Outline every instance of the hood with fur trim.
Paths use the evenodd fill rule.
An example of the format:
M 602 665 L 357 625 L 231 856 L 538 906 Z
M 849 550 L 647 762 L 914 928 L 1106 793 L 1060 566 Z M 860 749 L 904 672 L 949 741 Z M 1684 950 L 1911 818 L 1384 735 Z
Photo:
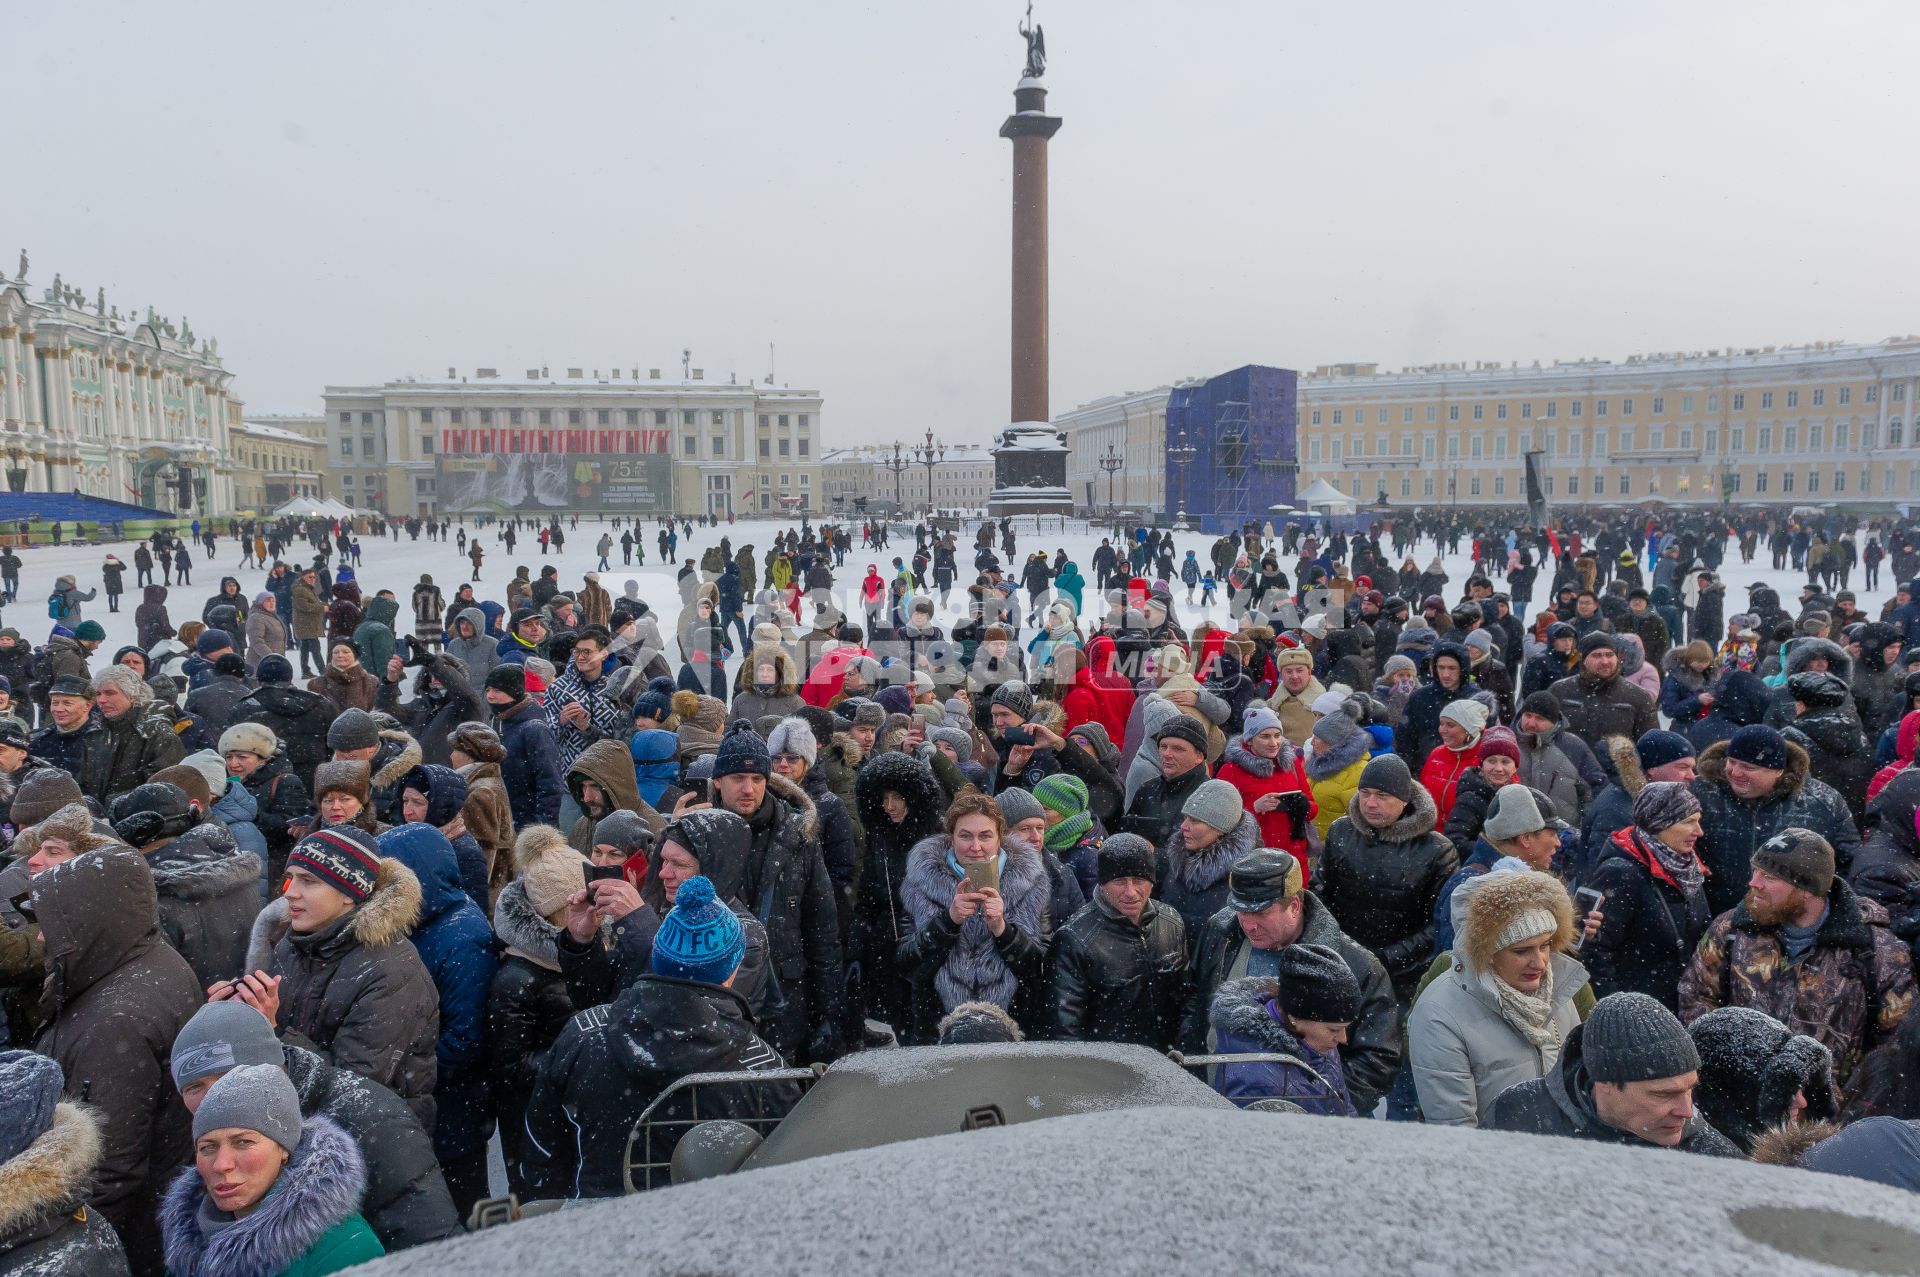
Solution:
M 375 761 L 386 758 L 371 775 L 371 786 L 376 791 L 382 791 L 395 784 L 423 760 L 422 748 L 411 736 L 402 731 L 384 728 L 378 733 L 382 745 L 381 752 L 376 754 Z M 395 751 L 388 754 L 387 747 L 390 743 Z
M 1608 736 L 1603 739 L 1603 746 L 1609 763 L 1620 785 L 1629 798 L 1637 797 L 1647 783 L 1647 779 L 1638 761 L 1636 745 L 1627 736 Z
M 517 877 L 500 890 L 492 920 L 494 932 L 501 946 L 509 953 L 516 954 L 550 971 L 560 971 L 557 944 L 561 929 L 536 912 L 527 897 L 524 881 Z
M 767 779 L 767 792 L 785 802 L 799 816 L 804 837 L 810 840 L 817 836 L 819 825 L 818 811 L 812 799 L 801 786 L 775 773 L 770 773 Z
M 390 857 L 381 857 L 373 894 L 352 911 L 347 930 L 357 942 L 374 948 L 404 942 L 420 917 L 422 893 L 418 880 L 404 864 Z M 246 970 L 274 970 L 273 948 L 291 929 L 285 900 L 283 896 L 269 903 L 255 918 L 249 943 Z
M 1810 773 L 1810 759 L 1805 749 L 1791 740 L 1786 740 L 1789 761 L 1774 789 L 1767 797 L 1768 802 L 1791 798 L 1803 788 Z M 1728 742 L 1722 740 L 1710 746 L 1699 754 L 1696 765 L 1697 776 L 1718 788 L 1726 790 L 1725 771 Z
M 270 1193 L 250 1213 L 209 1238 L 202 1232 L 198 1217 L 208 1195 L 197 1168 L 187 1167 L 177 1175 L 158 1208 L 168 1272 L 180 1274 L 284 1274 L 332 1229 L 357 1211 L 366 1185 L 366 1167 L 356 1142 L 330 1118 L 317 1114 L 306 1118 L 296 1147 Z
M 1814 1146 L 1839 1133 L 1843 1125 L 1837 1121 L 1792 1122 L 1760 1133 L 1754 1140 L 1749 1153 L 1753 1161 L 1764 1164 L 1799 1168 L 1803 1156 Z
M 753 682 L 755 671 L 760 664 L 771 661 L 775 668 L 775 684 L 769 695 L 775 697 L 787 697 L 797 693 L 801 678 L 796 661 L 783 645 L 759 643 L 753 646 L 747 658 L 740 663 L 733 681 L 733 691 L 736 695 L 755 690 Z
M 52 1123 L 24 1151 L 0 1165 L 0 1236 L 10 1240 L 42 1232 L 84 1204 L 91 1192 L 95 1169 L 103 1153 L 99 1121 L 87 1108 L 65 1101 L 55 1104 Z
M 1804 671 L 1808 663 L 1818 655 L 1828 659 L 1829 670 L 1844 682 L 1852 683 L 1853 660 L 1843 647 L 1827 639 L 1811 636 L 1791 640 L 1781 663 L 1787 678 Z
M 1572 904 L 1564 887 L 1550 875 L 1537 872 L 1500 871 L 1482 874 L 1466 902 L 1453 950 L 1476 973 L 1486 971 L 1495 952 L 1499 935 L 1512 920 L 1532 910 L 1544 909 L 1554 917 L 1553 951 L 1562 955 L 1570 949 L 1574 932 Z
M 1177 878 L 1193 892 L 1203 892 L 1218 884 L 1241 856 L 1259 846 L 1261 830 L 1255 813 L 1249 808 L 1234 828 L 1224 834 L 1206 849 L 1188 851 L 1183 827 L 1176 822 L 1165 849 L 1168 878 Z

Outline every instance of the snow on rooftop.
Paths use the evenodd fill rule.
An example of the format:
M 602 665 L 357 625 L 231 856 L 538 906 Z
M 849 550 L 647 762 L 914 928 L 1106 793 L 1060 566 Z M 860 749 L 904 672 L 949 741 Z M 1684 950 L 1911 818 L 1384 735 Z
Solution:
M 264 439 L 309 444 L 314 444 L 318 441 L 289 429 L 262 424 L 252 421 L 243 421 L 243 426 L 248 435 Z
M 581 1207 L 393 1255 L 354 1271 L 370 1277 L 463 1277 L 482 1272 L 526 1272 L 548 1277 L 701 1273 L 714 1277 L 823 1273 L 835 1277 L 978 1277 L 990 1271 L 1168 1277 L 1191 1273 L 1522 1274 L 1607 1277 L 1658 1272 L 1714 1277 L 1914 1271 L 1920 1254 L 1914 1195 L 1857 1180 L 1649 1148 L 1378 1121 L 1150 1107 L 1067 1117 L 867 1149 Z

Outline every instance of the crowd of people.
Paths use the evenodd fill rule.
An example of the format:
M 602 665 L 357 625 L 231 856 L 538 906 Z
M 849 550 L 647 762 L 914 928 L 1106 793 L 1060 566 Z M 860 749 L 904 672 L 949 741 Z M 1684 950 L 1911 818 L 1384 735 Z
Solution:
M 887 573 L 848 554 L 890 545 L 884 527 L 786 527 L 763 557 L 716 526 L 667 601 L 603 583 L 612 547 L 680 560 L 692 523 L 601 529 L 597 571 L 519 567 L 499 597 L 432 579 L 363 583 L 360 538 L 426 534 L 479 569 L 485 542 L 559 544 L 579 523 L 247 525 L 230 533 L 259 589 L 225 575 L 191 620 L 176 615 L 187 572 L 138 581 L 137 639 L 111 655 L 74 576 L 52 583 L 45 641 L 0 632 L 0 1112 L 1 1264 L 43 1273 L 317 1274 L 459 1233 L 489 1184 L 492 1141 L 521 1200 L 619 1195 L 634 1123 L 680 1077 L 765 1072 L 903 1045 L 1087 1040 L 1182 1052 L 1231 1101 L 1756 1158 L 1920 1188 L 1920 1017 L 1912 1016 L 1920 884 L 1920 580 L 1868 616 L 1844 587 L 1855 562 L 1920 573 L 1909 529 L 1687 516 L 1629 524 L 1615 511 L 1536 532 L 1403 518 L 1346 532 L 1249 526 L 1179 560 L 1171 533 L 1117 528 L 1082 570 L 1065 552 L 1017 551 L 1013 526 L 984 524 L 970 547 L 924 526 Z M 1718 567 L 1765 544 L 1800 585 L 1791 609 L 1765 584 L 1732 609 Z M 778 1118 L 798 1093 L 779 1078 L 709 1094 L 702 1112 Z M 1228 603 L 1185 625 L 1177 592 L 1200 584 Z M 1474 567 L 1455 592 L 1442 563 L 1465 540 Z M 192 554 L 160 532 L 143 555 Z

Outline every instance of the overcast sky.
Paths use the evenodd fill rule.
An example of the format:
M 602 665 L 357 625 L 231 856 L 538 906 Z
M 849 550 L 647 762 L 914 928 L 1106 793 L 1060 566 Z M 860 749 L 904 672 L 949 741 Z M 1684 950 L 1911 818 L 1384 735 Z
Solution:
M 5 4 L 9 97 L 0 272 L 27 246 L 35 286 L 63 279 L 216 334 L 250 412 L 318 411 L 320 387 L 477 367 L 677 368 L 683 346 L 711 378 L 765 376 L 772 341 L 781 381 L 822 391 L 828 444 L 917 437 L 981 442 L 1007 421 L 1010 144 L 996 136 L 1024 57 L 1012 0 L 870 5 L 702 0 L 696 4 Z M 1310 4 L 1041 0 L 1053 111 L 1066 119 L 1052 146 L 1053 408 L 1256 361 L 1301 369 L 1332 361 L 1528 360 L 1828 339 L 1871 341 L 1920 329 L 1920 189 L 1911 82 L 1893 54 L 1920 44 L 1920 5 L 1910 3 Z

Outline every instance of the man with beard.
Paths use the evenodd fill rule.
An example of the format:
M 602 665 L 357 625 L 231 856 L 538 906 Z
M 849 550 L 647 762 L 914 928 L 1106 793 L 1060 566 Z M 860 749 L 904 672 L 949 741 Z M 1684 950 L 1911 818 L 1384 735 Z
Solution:
M 1754 850 L 1746 900 L 1716 919 L 1701 942 L 1680 983 L 1680 1014 L 1687 1023 L 1720 1006 L 1743 1006 L 1769 1014 L 1793 1031 L 1814 1037 L 1833 1053 L 1836 1079 L 1843 1085 L 1866 1052 L 1892 1037 L 1913 1005 L 1915 986 L 1911 955 L 1889 927 L 1887 912 L 1874 901 L 1860 899 L 1836 872 L 1834 848 L 1827 840 L 1806 828 L 1788 827 Z

